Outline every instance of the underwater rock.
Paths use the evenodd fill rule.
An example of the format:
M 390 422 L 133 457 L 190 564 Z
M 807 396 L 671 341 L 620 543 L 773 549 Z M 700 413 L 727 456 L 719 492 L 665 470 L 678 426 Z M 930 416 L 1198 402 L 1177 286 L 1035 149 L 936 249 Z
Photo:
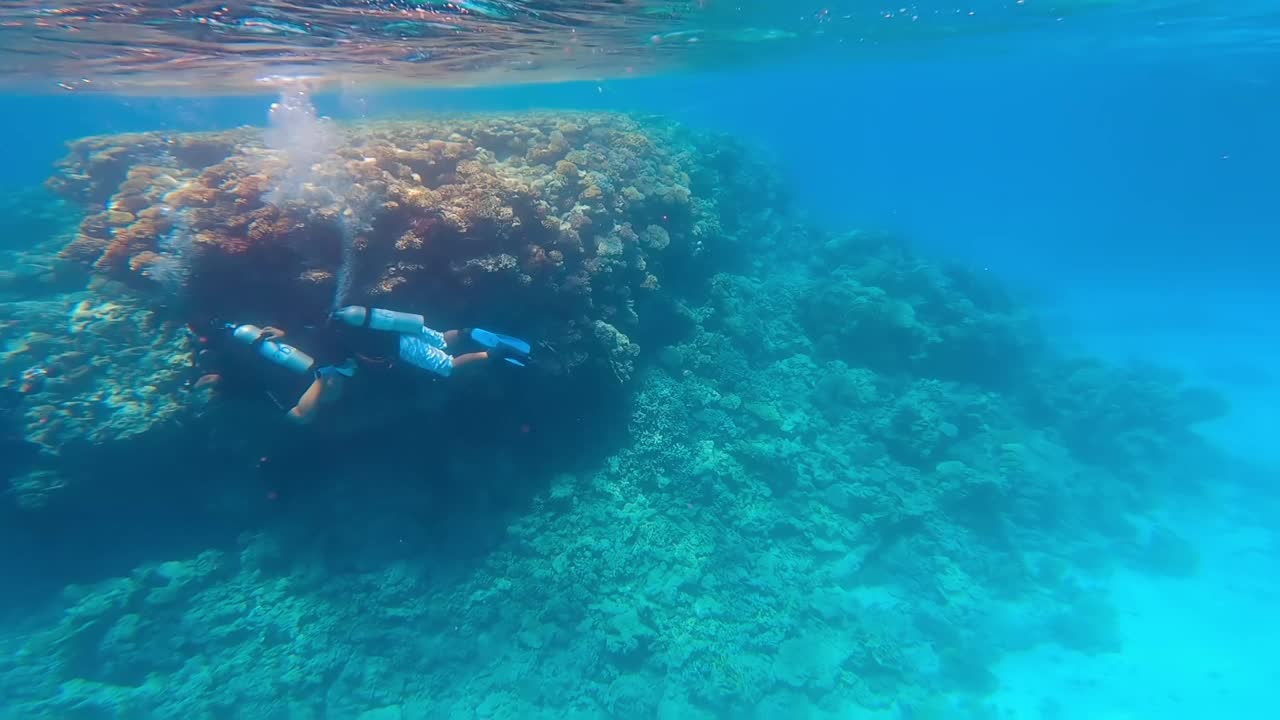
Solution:
M 28 301 L 0 303 L 0 329 L 9 340 L 0 355 L 0 377 L 17 378 L 39 371 L 41 382 L 30 384 L 13 411 L 19 415 L 25 441 L 39 451 L 31 469 L 8 480 L 17 504 L 35 508 L 79 476 L 100 473 L 102 461 L 127 456 L 138 440 L 157 429 L 168 429 L 165 438 L 171 441 L 184 408 L 183 396 L 190 356 L 183 333 L 165 323 L 139 299 L 108 284 L 96 284 L 91 290 Z M 145 441 L 161 447 L 165 439 L 154 434 Z
M 84 213 L 44 213 L 61 219 L 65 231 L 50 235 L 58 250 L 33 257 L 46 267 L 77 268 L 91 283 L 35 297 L 20 273 L 0 279 L 15 298 L 0 315 L 6 339 L 0 373 L 14 379 L 33 366 L 49 377 L 40 390 L 23 397 L 20 424 L 43 461 L 9 478 L 14 499 L 24 507 L 39 507 L 113 458 L 134 457 L 142 462 L 128 477 L 164 476 L 167 464 L 208 456 L 244 463 L 264 452 L 255 437 L 288 434 L 263 408 L 189 391 L 194 338 L 183 324 L 215 318 L 292 327 L 321 321 L 335 302 L 362 302 L 423 313 L 435 327 L 489 326 L 533 340 L 535 361 L 524 373 L 569 384 L 521 383 L 532 404 L 555 402 L 566 393 L 606 398 L 634 378 L 642 352 L 658 350 L 674 293 L 663 285 L 694 287 L 715 269 L 707 258 L 734 254 L 739 236 L 709 233 L 724 222 L 750 238 L 768 213 L 739 203 L 738 196 L 764 192 L 780 196 L 778 180 L 733 140 L 658 121 L 611 114 L 529 113 L 345 126 L 303 166 L 253 129 L 191 134 L 147 133 L 91 137 L 74 142 L 47 186 Z M 350 398 L 315 429 L 326 434 L 360 432 L 415 415 L 431 417 L 450 406 L 450 389 L 425 383 Z M 512 382 L 504 378 L 458 380 L 470 395 L 510 393 Z M 45 208 L 65 205 L 42 193 Z
M 339 127 L 332 147 L 318 148 L 301 171 L 287 152 L 265 145 L 260 133 L 250 129 L 198 134 L 146 133 L 77 140 L 48 185 L 65 197 L 98 208 L 83 219 L 79 234 L 61 254 L 141 290 L 176 296 L 189 316 L 254 319 L 269 316 L 318 321 L 335 302 L 365 302 L 426 314 L 433 324 L 455 326 L 498 322 L 510 332 L 536 338 L 544 356 L 537 372 L 572 373 L 583 365 L 626 381 L 645 321 L 636 304 L 668 278 L 699 272 L 695 256 L 730 252 L 737 238 L 705 230 L 726 221 L 748 233 L 760 211 L 747 212 L 733 198 L 771 191 L 775 180 L 765 173 L 721 172 L 728 156 L 743 152 L 725 138 L 690 132 L 674 125 L 611 114 L 533 113 L 514 116 L 459 117 L 425 121 L 370 123 Z
M 1 370 L 11 377 L 38 363 L 49 375 L 16 406 L 23 437 L 41 447 L 34 467 L 9 482 L 13 496 L 28 507 L 79 496 L 96 514 L 109 497 L 144 498 L 130 483 L 189 484 L 200 503 L 223 499 L 209 472 L 228 460 L 257 459 L 255 442 L 281 423 L 278 408 L 208 400 L 184 386 L 192 347 L 179 322 L 185 313 L 310 317 L 327 310 L 346 278 L 354 295 L 463 324 L 496 322 L 548 345 L 531 381 L 431 383 L 358 399 L 334 422 L 295 435 L 304 452 L 226 473 L 278 516 L 241 536 L 239 552 L 189 552 L 67 590 L 42 626 L 0 635 L 0 692 L 27 716 L 224 717 L 534 717 L 535 705 L 549 716 L 769 717 L 817 707 L 927 713 L 926 697 L 979 698 L 993 689 L 993 666 L 1005 655 L 1045 641 L 1088 652 L 1114 651 L 1120 639 L 1114 607 L 1074 575 L 1127 563 L 1180 576 L 1197 570 L 1195 547 L 1162 529 L 1142 535 L 1134 521 L 1172 485 L 1203 482 L 1195 424 L 1222 408 L 1161 373 L 1057 356 L 1014 301 L 983 277 L 916 257 L 901 242 L 873 233 L 825 233 L 766 205 L 775 181 L 744 164 L 737 148 L 678 128 L 598 115 L 536 115 L 350 127 L 307 182 L 275 182 L 295 169 L 248 130 L 195 136 L 120 136 L 80 141 L 52 186 L 93 207 L 61 252 L 98 278 L 86 289 L 3 304 Z M 602 387 L 618 390 L 626 415 L 606 416 L 593 402 Z M 588 427 L 618 421 L 626 436 L 593 444 Z M 236 528 L 253 514 L 233 505 Z

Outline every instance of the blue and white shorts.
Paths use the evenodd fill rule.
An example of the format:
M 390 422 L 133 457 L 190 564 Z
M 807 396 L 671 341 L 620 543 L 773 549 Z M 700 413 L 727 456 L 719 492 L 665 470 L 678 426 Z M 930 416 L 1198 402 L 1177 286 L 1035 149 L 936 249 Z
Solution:
M 452 373 L 452 358 L 446 351 L 446 344 L 443 334 L 424 326 L 421 333 L 404 333 L 399 336 L 399 356 L 401 360 L 415 366 L 446 377 Z

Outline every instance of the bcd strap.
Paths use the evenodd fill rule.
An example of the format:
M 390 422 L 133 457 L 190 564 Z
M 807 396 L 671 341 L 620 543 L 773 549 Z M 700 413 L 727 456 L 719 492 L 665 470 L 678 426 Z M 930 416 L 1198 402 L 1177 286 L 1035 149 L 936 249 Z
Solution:
M 274 393 L 269 390 L 265 392 L 266 396 L 270 399 L 273 404 L 277 406 L 281 410 L 286 410 L 290 409 L 278 400 Z

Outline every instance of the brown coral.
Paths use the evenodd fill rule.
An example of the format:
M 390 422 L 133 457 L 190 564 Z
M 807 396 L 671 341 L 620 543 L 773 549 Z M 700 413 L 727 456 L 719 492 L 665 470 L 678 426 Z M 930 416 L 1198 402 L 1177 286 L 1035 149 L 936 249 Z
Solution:
M 154 133 L 85 139 L 74 144 L 49 185 L 70 197 L 108 208 L 87 216 L 63 255 L 120 280 L 139 276 L 158 260 L 187 263 L 192 311 L 218 315 L 287 313 L 299 317 L 323 315 L 339 276 L 353 279 L 352 296 L 463 322 L 494 317 L 512 331 L 542 338 L 559 356 L 544 366 L 568 372 L 585 363 L 623 377 L 637 349 L 630 326 L 643 322 L 630 307 L 634 296 L 657 287 L 665 273 L 680 272 L 679 257 L 663 258 L 690 237 L 710 246 L 718 240 L 720 204 L 738 192 L 731 177 L 695 192 L 690 178 L 711 175 L 733 149 L 717 138 L 618 115 L 550 113 L 426 122 L 375 123 L 342 128 L 340 144 L 296 177 L 287 156 L 264 148 L 252 129 L 173 136 Z M 599 324 L 623 334 L 625 351 L 601 357 L 600 339 L 618 339 Z M 180 250 L 161 248 L 179 230 L 188 243 Z

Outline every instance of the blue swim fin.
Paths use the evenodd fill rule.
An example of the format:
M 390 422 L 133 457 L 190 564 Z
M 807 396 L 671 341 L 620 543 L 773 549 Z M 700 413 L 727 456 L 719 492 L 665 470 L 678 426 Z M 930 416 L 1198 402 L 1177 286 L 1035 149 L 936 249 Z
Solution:
M 531 352 L 531 346 L 523 340 L 510 336 L 500 334 L 479 328 L 475 328 L 470 331 L 470 337 L 482 346 L 495 351 L 511 364 L 524 367 L 523 359 L 527 359 Z

